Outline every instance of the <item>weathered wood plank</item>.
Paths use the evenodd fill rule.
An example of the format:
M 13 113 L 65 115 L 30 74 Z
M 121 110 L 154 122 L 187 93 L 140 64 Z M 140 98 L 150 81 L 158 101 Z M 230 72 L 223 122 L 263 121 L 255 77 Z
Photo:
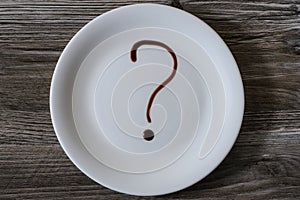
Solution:
M 300 115 L 300 111 L 282 111 L 280 112 L 257 112 L 253 113 L 247 112 L 245 115 L 241 133 L 235 145 L 246 145 L 250 143 L 254 145 L 263 145 L 267 144 L 275 146 L 282 143 L 287 145 L 292 144 L 299 144 Z M 0 115 L 0 137 L 1 145 L 39 145 L 52 146 L 54 145 L 59 146 L 57 139 L 53 131 L 49 112 L 12 111 L 8 112 L 1 112 Z
M 137 197 L 130 197 L 109 190 L 93 182 L 79 171 L 68 159 L 59 145 L 51 124 L 48 103 L 51 77 L 59 55 L 72 36 L 83 26 L 98 15 L 117 7 L 134 3 L 151 2 L 172 5 L 192 13 L 205 21 L 219 33 L 231 49 L 237 61 L 244 81 L 246 100 L 245 116 L 240 135 L 233 149 L 225 160 L 215 171 L 202 181 L 180 192 L 160 197 L 157 199 L 300 199 L 300 193 L 300 26 L 300 0 L 211 0 L 207 1 L 185 0 L 130 1 L 64 0 L 25 0 L 21 1 L 3 0 L 0 5 L 0 199 L 75 199 L 142 199 Z
M 238 194 L 242 197 L 246 198 L 263 197 L 283 197 L 287 195 L 291 198 L 297 194 L 290 193 L 297 189 L 300 177 L 295 175 L 293 168 L 299 166 L 300 160 L 297 149 L 295 148 L 298 144 L 289 145 L 290 149 L 289 153 L 285 154 L 286 145 L 277 145 L 277 148 L 271 150 L 268 145 L 258 146 L 251 144 L 235 147 L 230 154 L 217 170 L 206 178 L 205 180 L 183 191 L 166 196 L 166 198 L 195 198 L 199 197 L 206 198 L 234 198 Z M 63 196 L 66 197 L 99 197 L 107 195 L 107 199 L 116 197 L 120 198 L 124 196 L 96 184 L 80 172 L 69 160 L 59 146 L 41 146 L 37 145 L 33 146 L 5 145 L 0 148 L 2 153 L 0 157 L 0 180 L 1 178 L 0 187 L 3 197 L 36 198 L 54 198 Z M 251 156 L 245 156 L 249 151 L 253 152 Z

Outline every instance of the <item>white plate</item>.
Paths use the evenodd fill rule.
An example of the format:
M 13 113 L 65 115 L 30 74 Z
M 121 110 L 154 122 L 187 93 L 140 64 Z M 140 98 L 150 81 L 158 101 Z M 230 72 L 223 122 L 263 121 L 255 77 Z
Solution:
M 51 115 L 55 131 L 61 145 L 68 156 L 78 168 L 93 180 L 113 190 L 134 195 L 160 195 L 180 190 L 193 184 L 202 179 L 220 164 L 233 145 L 237 137 L 243 116 L 244 104 L 243 86 L 238 68 L 234 59 L 224 42 L 210 27 L 196 17 L 175 8 L 153 4 L 138 4 L 115 9 L 100 16 L 89 23 L 77 33 L 64 50 L 57 64 L 53 77 L 50 94 L 50 103 Z M 146 110 L 150 96 L 154 91 L 173 72 L 172 80 L 154 96 L 153 106 L 148 109 L 152 122 L 148 122 Z M 148 43 L 141 45 L 136 52 L 131 52 L 134 43 L 147 39 Z M 148 129 L 152 130 L 155 135 L 151 138 L 144 139 L 143 132 Z M 163 43 L 169 47 L 157 47 L 148 40 Z M 137 61 L 131 60 L 131 54 L 137 53 Z M 178 70 L 173 70 L 176 61 Z M 171 52 L 175 52 L 175 58 Z

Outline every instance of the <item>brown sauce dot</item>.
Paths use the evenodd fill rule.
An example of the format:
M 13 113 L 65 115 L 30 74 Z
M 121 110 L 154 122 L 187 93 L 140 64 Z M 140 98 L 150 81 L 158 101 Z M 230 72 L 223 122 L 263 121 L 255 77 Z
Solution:
M 144 132 L 143 138 L 147 141 L 150 141 L 154 139 L 154 134 L 152 130 L 148 129 L 147 128 Z

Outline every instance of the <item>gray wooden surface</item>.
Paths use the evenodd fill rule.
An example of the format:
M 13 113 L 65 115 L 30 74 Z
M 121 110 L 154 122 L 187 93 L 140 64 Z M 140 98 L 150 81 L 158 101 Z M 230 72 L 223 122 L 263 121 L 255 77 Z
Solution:
M 231 152 L 218 168 L 202 181 L 182 191 L 168 195 L 157 197 L 159 199 L 300 199 L 300 16 L 300 0 L 248 0 L 176 1 L 166 0 L 148 1 L 70 0 L 1 0 L 0 5 L 0 199 L 120 199 L 141 199 L 141 197 L 132 197 L 115 192 L 98 185 L 79 171 L 65 155 L 57 140 L 51 124 L 48 99 L 51 77 L 59 56 L 66 44 L 79 29 L 92 19 L 109 10 L 125 5 L 142 2 L 152 2 L 171 5 L 187 11 L 201 18 L 211 26 L 221 35 L 232 51 L 236 59 L 243 77 L 246 99 L 245 116 L 239 137 Z

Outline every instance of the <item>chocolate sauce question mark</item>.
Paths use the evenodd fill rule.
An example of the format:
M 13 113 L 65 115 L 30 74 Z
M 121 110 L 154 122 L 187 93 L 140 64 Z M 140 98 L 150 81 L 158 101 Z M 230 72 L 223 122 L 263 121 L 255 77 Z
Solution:
M 167 50 L 172 57 L 173 59 L 173 68 L 172 72 L 169 77 L 162 82 L 153 92 L 149 99 L 147 107 L 146 116 L 148 123 L 151 123 L 151 118 L 150 113 L 151 107 L 156 95 L 173 79 L 176 73 L 178 64 L 176 55 L 170 47 L 163 43 L 158 41 L 148 40 L 143 40 L 136 42 L 132 47 L 130 53 L 130 57 L 133 63 L 137 61 L 137 51 L 140 46 L 147 45 L 159 46 Z M 148 129 L 147 128 L 144 132 L 144 139 L 148 141 L 150 141 L 154 138 L 154 134 L 152 130 Z

